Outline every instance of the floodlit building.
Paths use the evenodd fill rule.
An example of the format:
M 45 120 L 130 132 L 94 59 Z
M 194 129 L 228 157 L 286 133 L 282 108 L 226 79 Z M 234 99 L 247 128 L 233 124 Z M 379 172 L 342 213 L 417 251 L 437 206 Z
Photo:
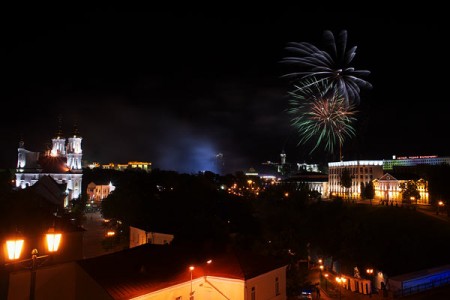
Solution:
M 173 234 L 164 233 L 160 232 L 156 232 L 153 230 L 141 228 L 133 226 L 129 226 L 130 230 L 129 239 L 130 244 L 130 248 L 131 248 L 145 244 L 152 244 L 161 245 L 170 244 L 174 238 Z
M 282 180 L 282 182 L 287 183 L 295 183 L 299 185 L 304 184 L 307 186 L 310 191 L 314 191 L 318 193 L 323 197 L 329 197 L 328 179 L 328 175 L 323 173 L 317 172 L 302 172 Z
M 358 199 L 361 194 L 361 185 L 362 183 L 366 184 L 374 179 L 379 178 L 383 175 L 383 160 L 357 160 L 355 161 L 348 161 L 332 162 L 328 163 L 328 181 L 329 195 L 334 196 L 347 197 L 348 194 L 353 199 Z M 347 169 L 352 177 L 352 185 L 348 192 L 341 184 L 341 178 L 342 174 L 345 169 Z
M 151 172 L 151 167 L 152 163 L 150 162 L 145 162 L 131 161 L 126 164 L 108 163 L 110 164 L 101 165 L 102 169 L 109 169 L 122 171 L 127 170 L 142 170 L 147 172 Z
M 105 255 L 64 264 L 38 268 L 36 279 L 36 299 L 133 299 L 162 300 L 171 299 L 175 300 L 192 299 L 200 300 L 205 299 L 262 300 L 286 300 L 286 275 L 287 263 L 271 257 L 258 255 L 252 252 L 245 252 L 232 249 L 225 249 L 208 253 L 200 248 L 175 247 L 171 245 L 156 245 L 147 244 Z M 29 271 L 25 270 L 10 275 L 8 299 L 28 299 L 29 289 L 22 288 L 29 285 Z
M 70 200 L 79 198 L 82 193 L 82 152 L 81 143 L 82 139 L 79 133 L 77 126 L 74 126 L 73 133 L 67 140 L 63 136 L 60 125 L 52 141 L 52 147 L 44 152 L 33 152 L 25 149 L 23 139 L 19 142 L 17 166 L 15 174 L 16 180 L 16 187 L 22 189 L 26 188 L 35 184 L 38 180 L 44 176 L 50 176 L 59 184 L 63 184 L 66 186 L 67 200 L 64 206 L 67 207 Z
M 426 156 L 420 155 L 422 156 L 393 156 L 393 160 L 383 160 L 383 170 L 388 171 L 394 170 L 395 167 L 409 167 L 421 165 L 431 165 L 450 164 L 450 157 L 440 157 L 436 155 L 430 155 Z
M 396 204 L 400 205 L 402 202 L 402 192 L 401 194 L 400 184 L 404 183 L 410 180 L 412 180 L 416 183 L 417 189 L 420 195 L 420 199 L 411 199 L 413 204 L 417 204 L 428 205 L 429 203 L 428 182 L 421 178 L 415 176 L 404 174 L 400 174 L 395 177 L 389 173 L 385 173 L 382 177 L 373 180 L 374 187 L 375 193 L 375 200 L 384 201 L 388 204 Z
M 104 185 L 93 183 L 95 182 L 90 182 L 87 187 L 87 194 L 89 202 L 92 204 L 100 205 L 101 201 L 105 198 L 112 192 L 115 190 L 115 186 L 110 182 L 109 184 L 102 184 Z

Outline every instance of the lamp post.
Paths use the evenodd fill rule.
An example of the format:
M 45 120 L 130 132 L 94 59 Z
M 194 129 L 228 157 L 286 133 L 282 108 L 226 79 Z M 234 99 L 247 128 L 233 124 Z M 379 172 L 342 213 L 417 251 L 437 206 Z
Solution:
M 342 293 L 341 291 L 342 287 L 346 282 L 347 281 L 346 278 L 342 277 L 336 277 L 336 280 L 339 286 L 339 299 L 341 299 L 341 295 Z
M 210 259 L 206 261 L 206 265 L 205 278 L 207 277 L 208 273 L 209 266 L 212 262 L 212 260 Z
M 371 296 L 372 292 L 373 279 L 372 278 L 374 277 L 372 277 L 374 270 L 371 268 L 370 268 L 366 269 L 367 276 L 368 275 L 370 278 L 370 283 L 371 283 L 370 287 L 370 291 L 369 295 Z
M 8 257 L 10 264 L 30 262 L 32 266 L 28 267 L 31 269 L 29 300 L 35 300 L 36 273 L 39 266 L 45 262 L 49 255 L 38 256 L 38 251 L 36 248 L 31 251 L 31 258 L 19 261 L 20 256 L 24 242 L 24 239 L 14 239 L 6 241 L 6 246 Z M 62 233 L 56 233 L 52 227 L 46 235 L 47 247 L 48 252 L 51 253 L 55 252 L 58 250 L 61 240 Z M 38 262 L 41 261 L 41 263 Z
M 440 209 L 440 208 L 444 206 L 444 203 L 441 199 L 439 202 L 438 200 L 438 204 L 436 214 L 439 215 Z
M 327 286 L 328 278 L 329 274 L 327 273 L 324 274 L 325 280 L 325 289 L 327 292 Z
M 193 276 L 192 278 L 193 274 L 194 266 L 190 266 L 189 268 L 190 272 L 190 300 L 194 299 L 193 298 L 193 291 L 192 284 Z

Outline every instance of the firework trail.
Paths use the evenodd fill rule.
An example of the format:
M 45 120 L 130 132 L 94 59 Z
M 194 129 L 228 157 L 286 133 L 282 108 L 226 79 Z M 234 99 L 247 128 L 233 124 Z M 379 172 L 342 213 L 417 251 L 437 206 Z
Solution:
M 352 125 L 356 119 L 354 105 L 346 103 L 345 98 L 325 80 L 317 80 L 315 77 L 302 81 L 303 87 L 296 86 L 295 90 L 290 92 L 291 98 L 289 101 L 290 107 L 287 112 L 292 115 L 291 124 L 297 130 L 301 137 L 298 144 L 306 144 L 309 142 L 316 142 L 310 153 L 322 146 L 327 152 L 334 153 L 336 145 L 342 146 L 346 138 L 350 138 L 355 135 L 355 130 Z
M 300 81 L 298 85 L 302 89 L 301 83 L 305 79 L 309 79 L 313 77 L 319 82 L 326 81 L 344 97 L 345 103 L 347 105 L 360 103 L 360 88 L 371 88 L 372 84 L 359 77 L 369 75 L 371 71 L 365 70 L 356 70 L 350 64 L 355 56 L 356 52 L 357 46 L 347 49 L 347 30 L 342 30 L 336 39 L 332 32 L 328 30 L 323 33 L 326 45 L 330 52 L 324 51 L 309 43 L 305 42 L 289 42 L 286 48 L 293 55 L 283 58 L 281 62 L 290 64 L 300 68 L 300 70 L 283 75 L 283 77 L 290 77 Z M 307 81 L 311 84 L 311 80 Z

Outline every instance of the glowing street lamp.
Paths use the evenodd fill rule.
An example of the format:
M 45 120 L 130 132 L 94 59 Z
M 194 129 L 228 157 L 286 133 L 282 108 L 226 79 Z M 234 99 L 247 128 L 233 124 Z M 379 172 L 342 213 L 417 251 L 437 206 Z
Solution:
M 30 297 L 31 300 L 35 300 L 35 295 L 36 273 L 37 269 L 40 265 L 37 261 L 42 260 L 41 264 L 45 263 L 45 259 L 49 257 L 49 255 L 38 256 L 38 250 L 34 248 L 31 252 L 31 259 L 27 259 L 19 261 L 18 260 L 20 257 L 24 242 L 24 239 L 15 239 L 6 241 L 7 257 L 13 263 L 18 263 L 31 262 Z M 62 234 L 55 232 L 54 228 L 51 228 L 46 235 L 47 247 L 48 252 L 53 253 L 58 251 L 61 240 Z
M 344 286 L 347 280 L 345 279 L 347 278 L 341 277 L 336 277 L 336 280 L 339 286 L 339 299 L 341 299 L 341 291 L 343 284 Z
M 372 294 L 373 278 L 373 276 L 372 276 L 374 272 L 375 271 L 371 268 L 368 268 L 367 270 L 366 268 L 366 272 L 370 278 L 370 284 L 371 282 L 370 291 L 370 295 Z
M 325 288 L 327 292 L 327 286 L 328 278 L 329 274 L 327 273 L 324 274 L 325 280 Z
M 440 209 L 440 208 L 444 206 L 444 203 L 441 199 L 439 202 L 438 200 L 438 204 L 436 214 L 439 215 Z
M 6 241 L 6 246 L 9 260 L 15 260 L 19 258 L 20 256 L 24 241 L 23 239 L 19 239 L 15 240 L 10 240 Z
M 206 265 L 207 263 L 206 267 L 205 278 L 207 277 L 209 265 L 212 263 L 212 260 L 210 259 L 206 261 Z

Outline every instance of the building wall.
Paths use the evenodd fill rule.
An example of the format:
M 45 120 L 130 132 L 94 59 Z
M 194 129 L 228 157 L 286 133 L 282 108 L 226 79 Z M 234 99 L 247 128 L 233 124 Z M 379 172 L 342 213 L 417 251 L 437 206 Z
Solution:
M 383 174 L 383 161 L 380 160 L 368 161 L 356 161 L 334 162 L 328 163 L 329 173 L 328 187 L 330 196 L 334 196 L 345 197 L 349 194 L 352 199 L 359 199 L 361 194 L 361 183 L 365 184 L 374 179 L 381 177 Z M 348 169 L 352 177 L 352 186 L 349 192 L 341 186 L 340 181 L 341 175 L 344 169 Z
M 92 182 L 88 184 L 87 189 L 87 193 L 89 201 L 93 201 L 94 202 L 98 205 L 100 205 L 101 201 L 105 198 L 112 192 L 115 190 L 115 185 L 114 187 L 111 183 L 108 185 L 98 185 L 93 182 Z
M 395 158 L 397 159 L 387 160 L 383 160 L 383 169 L 387 171 L 391 171 L 396 166 L 408 166 L 427 165 L 431 165 L 450 164 L 450 157 L 439 157 L 434 155 L 432 156 L 419 156 L 399 157 Z
M 162 233 L 152 232 L 148 232 L 144 230 L 131 226 L 130 227 L 130 248 L 132 248 L 146 243 L 163 245 L 165 244 L 169 244 L 173 241 L 174 235 Z
M 147 236 L 146 231 L 132 226 L 130 226 L 130 233 L 129 237 L 130 243 L 130 248 L 131 248 L 147 243 Z
M 235 300 L 246 300 L 244 292 L 245 286 L 244 281 L 239 279 L 231 279 L 220 277 L 213 277 L 210 276 L 206 277 L 201 277 L 192 280 L 192 291 L 195 300 L 200 300 L 230 299 Z M 188 278 L 186 282 L 137 297 L 131 299 L 140 300 L 168 300 L 166 299 L 175 300 L 189 300 L 191 289 L 191 282 Z M 271 298 L 259 298 L 262 299 L 273 299 Z
M 407 182 L 409 180 L 398 180 L 392 177 L 392 180 L 374 180 L 375 198 L 374 200 L 392 202 L 397 203 L 399 206 L 402 202 L 402 195 L 400 187 L 400 184 Z M 424 180 L 418 180 L 417 183 L 417 187 L 421 198 L 417 200 L 417 204 L 424 205 L 429 205 L 428 182 Z M 414 200 L 412 204 L 416 204 Z
M 254 299 L 256 300 L 279 299 L 287 299 L 286 290 L 286 267 L 282 267 L 266 273 L 251 279 L 247 280 L 245 290 L 246 300 L 250 300 Z M 255 298 L 252 298 L 252 291 L 255 295 Z M 278 286 L 278 292 L 277 289 L 277 284 Z

